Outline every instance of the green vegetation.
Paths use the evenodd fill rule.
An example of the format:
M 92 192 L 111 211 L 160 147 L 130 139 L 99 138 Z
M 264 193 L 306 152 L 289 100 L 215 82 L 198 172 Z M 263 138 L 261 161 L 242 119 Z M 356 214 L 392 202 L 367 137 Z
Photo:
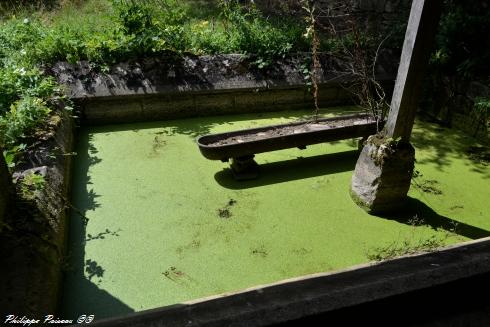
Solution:
M 445 124 L 450 126 L 454 121 L 455 113 L 461 113 L 475 118 L 473 135 L 487 135 L 486 130 L 480 134 L 482 126 L 485 130 L 490 122 L 484 110 L 480 112 L 482 102 L 477 99 L 468 99 L 480 94 L 471 94 L 468 89 L 473 81 L 487 86 L 490 85 L 490 67 L 488 63 L 490 59 L 490 39 L 486 36 L 490 34 L 490 12 L 488 8 L 488 2 L 475 0 L 467 1 L 445 0 L 444 11 L 440 22 L 434 50 L 432 55 L 424 89 L 425 93 L 423 106 L 425 110 Z M 465 99 L 461 100 L 461 95 L 465 95 Z M 471 112 L 474 106 L 477 112 Z
M 440 234 L 421 237 L 417 235 L 417 227 L 427 225 L 427 223 L 423 218 L 419 218 L 417 215 L 407 221 L 408 225 L 412 226 L 412 230 L 408 235 L 401 239 L 397 239 L 384 246 L 377 246 L 367 251 L 366 256 L 369 261 L 380 261 L 389 260 L 398 257 L 435 251 L 451 242 L 451 238 L 458 238 L 457 230 L 458 222 L 452 222 L 452 227 Z
M 23 198 L 29 200 L 33 200 L 40 197 L 40 192 L 44 189 L 45 185 L 45 180 L 43 176 L 31 171 L 22 179 L 22 182 L 20 187 Z
M 435 250 L 445 245 L 444 239 L 439 239 L 434 236 L 432 236 L 427 239 L 414 240 L 412 239 L 396 240 L 386 246 L 380 247 L 376 247 L 367 253 L 367 258 L 371 261 L 382 261 L 387 260 L 406 255 L 417 254 L 425 252 L 430 252 Z
M 474 109 L 478 115 L 481 115 L 485 117 L 487 121 L 488 121 L 490 110 L 490 98 L 483 97 L 479 97 L 475 99 L 474 108 Z
M 291 51 L 308 51 L 308 43 L 302 38 L 303 26 L 296 20 L 264 17 L 254 6 L 244 7 L 236 1 L 218 1 L 205 4 L 191 6 L 190 1 L 160 0 L 133 1 L 129 0 L 92 0 L 83 2 L 70 1 L 54 11 L 25 14 L 7 19 L 2 29 L 17 34 L 23 34 L 15 38 L 24 44 L 29 41 L 28 57 L 38 63 L 48 63 L 57 60 L 66 60 L 72 62 L 79 60 L 86 60 L 103 65 L 141 56 L 146 56 L 168 52 L 202 54 L 231 53 L 254 54 L 266 61 L 284 56 Z M 22 25 L 27 15 L 31 21 L 28 27 Z M 212 7 L 201 12 L 202 6 Z
M 87 60 L 97 69 L 104 70 L 114 63 L 140 57 L 167 54 L 179 55 L 192 54 L 241 53 L 251 58 L 251 62 L 260 68 L 265 68 L 275 60 L 293 52 L 308 51 L 308 41 L 302 37 L 303 29 L 302 23 L 291 19 L 266 18 L 253 6 L 242 6 L 236 1 L 219 1 L 203 4 L 169 0 L 96 0 L 72 1 L 40 1 L 25 3 L 8 2 L 1 5 L 0 20 L 0 145 L 10 152 L 20 144 L 30 143 L 31 136 L 58 108 L 57 104 L 63 99 L 61 90 L 52 77 L 47 76 L 44 72 L 47 67 L 57 61 L 73 62 Z
M 36 129 L 44 123 L 63 97 L 60 88 L 52 77 L 44 75 L 36 61 L 39 52 L 32 41 L 40 36 L 39 26 L 26 18 L 22 20 L 14 18 L 0 25 L 0 147 L 5 148 L 7 152 L 12 152 L 16 146 L 18 151 L 23 149 L 18 143 L 31 142 Z
M 445 0 L 444 12 L 439 25 L 436 48 L 432 57 L 432 69 L 444 72 L 445 74 L 452 75 L 456 74 L 467 79 L 473 76 L 477 76 L 488 78 L 489 70 L 488 62 L 490 59 L 490 53 L 488 50 L 490 46 L 490 40 L 487 36 L 490 32 L 490 13 L 485 2 L 472 0 L 472 1 Z

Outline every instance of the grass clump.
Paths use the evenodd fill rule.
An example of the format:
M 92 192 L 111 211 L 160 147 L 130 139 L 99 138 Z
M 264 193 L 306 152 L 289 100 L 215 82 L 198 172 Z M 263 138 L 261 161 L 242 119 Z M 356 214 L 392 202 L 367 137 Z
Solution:
M 445 240 L 434 236 L 434 235 L 426 239 L 421 239 L 417 240 L 411 239 L 405 239 L 400 242 L 396 241 L 382 247 L 377 247 L 371 250 L 367 254 L 367 258 L 371 261 L 383 261 L 392 259 L 397 257 L 414 254 L 427 252 L 431 252 L 441 247 L 445 244 Z
M 455 224 L 441 235 L 432 235 L 428 237 L 423 237 L 415 238 L 416 228 L 421 226 L 426 225 L 426 221 L 416 215 L 407 222 L 411 227 L 411 232 L 408 236 L 398 240 L 396 240 L 384 246 L 376 247 L 367 251 L 366 255 L 369 261 L 383 261 L 392 259 L 403 256 L 423 253 L 432 252 L 444 246 L 449 243 L 448 240 L 452 237 L 457 237 L 456 231 L 459 225 Z

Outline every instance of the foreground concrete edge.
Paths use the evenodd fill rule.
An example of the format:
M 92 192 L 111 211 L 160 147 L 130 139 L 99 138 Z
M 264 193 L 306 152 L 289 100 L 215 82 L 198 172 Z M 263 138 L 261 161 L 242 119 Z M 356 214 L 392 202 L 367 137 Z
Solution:
M 460 279 L 475 276 L 490 271 L 490 237 L 479 240 L 465 243 L 443 249 L 439 251 L 413 256 L 404 257 L 376 264 L 360 265 L 344 271 L 306 276 L 269 285 L 260 286 L 236 293 L 232 293 L 172 306 L 145 311 L 118 318 L 104 320 L 91 324 L 95 326 L 219 326 L 261 326 L 284 322 L 302 317 L 319 314 L 434 286 L 440 285 Z

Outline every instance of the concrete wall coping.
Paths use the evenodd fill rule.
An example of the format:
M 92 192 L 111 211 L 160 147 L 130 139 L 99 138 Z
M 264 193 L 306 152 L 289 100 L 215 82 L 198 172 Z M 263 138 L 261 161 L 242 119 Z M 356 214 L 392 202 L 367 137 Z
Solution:
M 259 286 L 237 292 L 225 294 L 166 307 L 131 314 L 127 316 L 103 320 L 92 324 L 100 327 L 147 326 L 261 326 L 284 322 L 303 317 L 332 311 L 413 291 L 420 290 L 488 272 L 490 271 L 490 238 L 482 239 L 451 246 L 434 252 L 403 257 L 375 264 L 371 263 L 352 267 L 348 269 L 331 273 L 322 273 L 286 280 L 272 284 Z
M 239 54 L 187 56 L 182 57 L 166 56 L 136 60 L 118 64 L 110 68 L 108 72 L 102 72 L 88 62 L 73 64 L 62 62 L 56 64 L 51 68 L 51 72 L 60 83 L 67 86 L 68 95 L 75 100 L 86 99 L 152 95 L 178 93 L 227 92 L 239 90 L 248 90 L 257 91 L 273 89 L 296 88 L 306 88 L 304 69 L 308 62 L 309 54 L 300 54 L 278 61 L 273 65 L 265 69 L 259 69 L 250 64 L 251 59 Z M 318 74 L 319 84 L 335 84 L 352 81 L 354 77 L 346 75 L 341 76 L 331 72 L 339 67 L 339 61 L 332 56 L 321 56 L 321 67 Z M 388 54 L 377 67 L 377 75 L 379 80 L 394 81 L 396 74 L 396 65 Z

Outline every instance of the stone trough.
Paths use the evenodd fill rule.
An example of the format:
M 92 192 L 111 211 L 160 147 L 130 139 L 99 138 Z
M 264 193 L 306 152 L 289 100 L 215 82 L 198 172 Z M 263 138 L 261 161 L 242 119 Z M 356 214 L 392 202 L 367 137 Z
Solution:
M 231 157 L 232 161 L 231 168 L 236 179 L 251 179 L 257 177 L 258 171 L 258 166 L 253 159 L 254 154 L 296 147 L 303 150 L 308 145 L 361 137 L 366 138 L 370 135 L 375 134 L 377 130 L 376 122 L 369 114 L 356 114 L 338 117 L 296 122 L 292 123 L 214 134 L 202 136 L 197 139 L 198 146 L 203 156 L 208 159 L 227 162 Z

